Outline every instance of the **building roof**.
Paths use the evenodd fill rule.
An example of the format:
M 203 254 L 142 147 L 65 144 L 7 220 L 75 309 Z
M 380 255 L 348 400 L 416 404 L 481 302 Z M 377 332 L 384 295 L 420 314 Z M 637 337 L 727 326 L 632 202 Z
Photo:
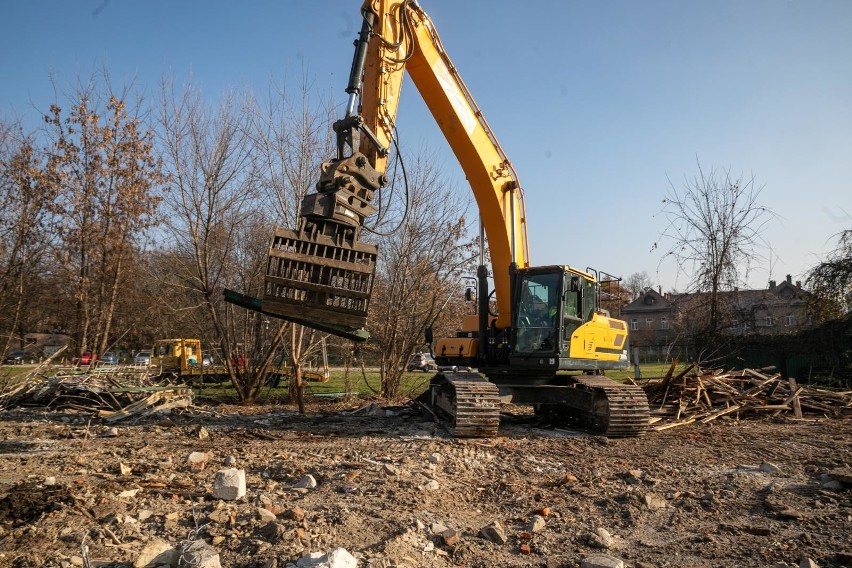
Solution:
M 665 296 L 650 288 L 642 292 L 638 297 L 621 309 L 622 314 L 655 312 L 666 311 L 672 311 L 674 307 L 673 303 Z

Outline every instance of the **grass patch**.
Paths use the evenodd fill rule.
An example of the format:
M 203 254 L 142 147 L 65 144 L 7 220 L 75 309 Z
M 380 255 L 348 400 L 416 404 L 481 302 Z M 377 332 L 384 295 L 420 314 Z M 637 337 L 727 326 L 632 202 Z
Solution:
M 644 364 L 640 365 L 641 379 L 657 378 L 664 377 L 668 372 L 671 366 L 671 363 L 656 363 L 652 364 Z M 614 380 L 623 381 L 629 378 L 634 380 L 635 374 L 633 367 L 620 371 L 607 371 L 606 376 Z M 679 364 L 672 375 L 675 376 L 684 369 L 688 365 Z
M 341 370 L 331 370 L 329 381 L 325 383 L 315 382 L 306 382 L 306 394 L 308 398 L 326 399 L 333 400 L 335 394 L 343 398 L 346 393 L 345 373 Z M 353 396 L 367 398 L 379 395 L 381 380 L 380 372 L 371 369 L 362 374 L 361 369 L 351 369 L 349 377 L 349 381 Z M 236 391 L 228 381 L 216 384 L 194 385 L 197 398 L 214 403 L 238 403 Z M 405 399 L 414 398 L 424 393 L 434 372 L 404 372 L 401 379 L 400 396 Z M 261 397 L 262 403 L 278 403 L 288 401 L 288 392 L 286 382 L 282 382 L 279 388 L 266 388 Z M 662 377 L 669 371 L 670 364 L 660 363 L 658 364 L 645 364 L 640 367 L 643 379 Z M 623 381 L 634 376 L 633 367 L 623 371 L 607 371 L 605 375 L 617 381 Z M 674 373 L 676 374 L 686 366 L 680 364 Z
M 2 365 L 0 368 L 0 393 L 16 385 L 22 381 L 30 371 L 37 367 L 36 365 Z
M 332 398 L 336 395 L 343 397 L 346 393 L 346 382 L 344 370 L 331 370 L 329 382 L 305 382 L 306 393 L 307 397 Z M 381 374 L 377 371 L 367 371 L 362 375 L 361 369 L 352 369 L 349 375 L 349 381 L 352 395 L 362 397 L 379 396 L 381 382 Z M 193 389 L 199 398 L 221 402 L 234 403 L 238 401 L 236 391 L 230 383 L 226 381 L 218 384 L 194 385 Z M 402 398 L 413 398 L 418 396 L 426 390 L 430 380 L 434 373 L 412 372 L 403 372 L 399 391 Z M 262 401 L 268 403 L 275 403 L 287 400 L 288 396 L 288 390 L 286 382 L 282 382 L 278 388 L 266 388 L 262 395 Z

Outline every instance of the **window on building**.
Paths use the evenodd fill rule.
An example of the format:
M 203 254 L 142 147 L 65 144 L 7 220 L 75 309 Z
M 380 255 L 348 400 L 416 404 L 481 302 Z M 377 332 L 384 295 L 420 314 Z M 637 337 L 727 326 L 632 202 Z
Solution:
M 652 328 L 653 323 L 653 319 L 649 318 L 647 318 L 646 321 L 646 329 L 651 330 Z
M 667 318 L 663 317 L 665 318 L 661 318 L 660 323 L 660 329 L 663 330 L 668 330 L 668 325 Z
M 791 315 L 787 315 L 785 318 L 785 325 L 788 326 L 794 326 L 795 324 L 795 316 Z
M 765 325 L 770 327 L 774 325 L 774 322 L 772 317 L 771 316 L 767 316 L 765 319 Z
M 638 329 L 638 319 L 634 318 L 631 321 L 631 330 L 633 331 L 637 331 Z

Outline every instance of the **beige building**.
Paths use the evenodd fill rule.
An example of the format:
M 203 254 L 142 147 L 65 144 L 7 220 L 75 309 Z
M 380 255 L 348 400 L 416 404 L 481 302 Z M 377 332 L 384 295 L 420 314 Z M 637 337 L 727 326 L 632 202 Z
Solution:
M 722 332 L 732 335 L 783 335 L 792 334 L 813 326 L 814 322 L 808 308 L 808 292 L 802 289 L 800 281 L 794 283 L 788 274 L 786 280 L 778 284 L 774 281 L 770 281 L 768 288 L 756 290 L 734 290 L 721 293 L 720 320 Z M 632 344 L 636 345 L 647 354 L 661 355 L 672 345 L 681 343 L 707 321 L 707 294 L 663 294 L 652 289 L 648 289 L 621 310 L 622 317 L 628 324 Z

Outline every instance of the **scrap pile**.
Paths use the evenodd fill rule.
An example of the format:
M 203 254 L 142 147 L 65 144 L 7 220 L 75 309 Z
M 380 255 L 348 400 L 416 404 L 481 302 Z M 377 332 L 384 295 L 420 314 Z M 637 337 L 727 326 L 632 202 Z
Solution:
M 22 377 L 0 377 L 0 410 L 23 406 L 97 414 L 105 420 L 110 422 L 174 408 L 192 406 L 192 390 L 184 385 L 157 386 L 152 384 L 147 368 L 119 366 L 105 367 L 88 370 L 64 370 L 39 366 Z
M 765 370 L 744 369 L 740 371 L 704 370 L 692 371 L 695 367 L 691 365 L 673 377 L 674 365 L 665 378 L 650 381 L 644 387 L 649 399 L 652 417 L 652 429 L 661 430 L 695 422 L 708 423 L 722 416 L 733 415 L 738 418 L 748 415 L 786 416 L 793 420 L 806 420 L 803 415 L 820 416 L 838 416 L 852 414 L 852 391 L 841 391 L 798 385 L 794 378 L 784 379 L 780 373 L 771 374 Z

